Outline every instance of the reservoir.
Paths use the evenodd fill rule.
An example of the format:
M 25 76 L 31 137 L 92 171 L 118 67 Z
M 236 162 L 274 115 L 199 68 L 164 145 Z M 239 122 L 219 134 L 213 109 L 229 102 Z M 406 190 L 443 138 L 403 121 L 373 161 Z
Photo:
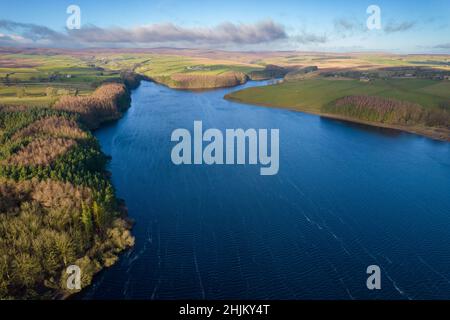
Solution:
M 136 238 L 136 246 L 122 255 L 117 264 L 99 274 L 92 285 L 81 294 L 83 299 L 392 299 L 450 299 L 450 144 L 406 133 L 346 123 L 292 111 L 244 105 L 224 100 L 224 94 L 250 86 L 263 85 L 267 82 L 250 82 L 240 87 L 200 92 L 173 90 L 152 82 L 143 82 L 132 94 L 132 105 L 123 118 L 95 132 L 104 152 L 112 157 L 109 167 L 118 196 L 126 201 L 130 216 L 136 223 L 133 232 Z M 257 165 L 174 165 L 171 159 L 171 133 L 178 128 L 192 128 L 194 121 L 202 121 L 204 128 L 231 129 L 279 129 L 279 173 L 271 176 L 261 176 Z M 380 266 L 381 273 L 381 290 L 368 290 L 366 269 L 372 265 Z

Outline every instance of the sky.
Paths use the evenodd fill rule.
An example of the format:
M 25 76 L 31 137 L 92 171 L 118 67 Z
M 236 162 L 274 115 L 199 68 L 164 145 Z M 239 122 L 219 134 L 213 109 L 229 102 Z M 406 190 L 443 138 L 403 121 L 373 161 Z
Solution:
M 10 1 L 0 0 L 0 46 L 53 47 L 179 47 L 236 50 L 286 50 L 338 52 L 377 51 L 400 53 L 450 53 L 450 0 L 368 0 L 271 0 L 228 0 L 224 1 L 178 0 L 129 0 L 125 1 L 87 0 L 18 0 Z M 380 29 L 368 29 L 366 21 L 372 15 L 366 11 L 371 4 L 380 8 Z M 74 18 L 68 30 L 67 21 L 71 16 L 66 10 L 71 4 L 80 8 L 79 29 L 74 27 Z

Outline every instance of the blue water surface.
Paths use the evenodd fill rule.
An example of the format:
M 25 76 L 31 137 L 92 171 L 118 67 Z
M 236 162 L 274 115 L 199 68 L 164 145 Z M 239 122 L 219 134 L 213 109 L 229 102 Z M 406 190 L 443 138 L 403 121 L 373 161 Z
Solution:
M 415 135 L 351 124 L 292 111 L 244 105 L 224 100 L 226 93 L 246 87 L 266 84 L 262 82 L 251 82 L 241 87 L 202 92 L 176 91 L 151 82 L 144 82 L 132 93 L 132 106 L 122 119 L 95 132 L 104 152 L 112 156 L 110 167 L 113 182 L 119 197 L 125 199 L 131 216 L 136 222 L 133 232 L 136 238 L 136 246 L 124 254 L 116 265 L 100 273 L 81 297 L 85 299 L 409 299 L 450 298 L 450 145 Z M 280 129 L 280 171 L 276 176 L 261 176 L 257 165 L 194 166 L 175 166 L 169 157 L 174 144 L 170 139 L 172 131 L 178 128 L 192 129 L 194 120 L 202 120 L 204 128 L 255 128 Z M 371 291 L 366 288 L 366 267 L 377 264 L 381 269 L 382 290 Z

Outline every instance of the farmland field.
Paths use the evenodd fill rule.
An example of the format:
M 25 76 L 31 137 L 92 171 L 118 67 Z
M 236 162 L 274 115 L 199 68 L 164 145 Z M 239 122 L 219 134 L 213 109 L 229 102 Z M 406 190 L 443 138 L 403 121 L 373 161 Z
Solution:
M 1 51 L 0 56 L 0 105 L 18 105 L 30 107 L 47 107 L 53 105 L 64 96 L 87 96 L 105 82 L 120 82 L 124 73 L 134 73 L 175 89 L 207 89 L 236 86 L 252 79 L 260 80 L 286 76 L 282 84 L 254 88 L 230 94 L 227 98 L 246 103 L 286 108 L 315 113 L 326 113 L 324 107 L 341 98 L 349 96 L 375 96 L 418 104 L 425 109 L 446 112 L 450 101 L 450 82 L 443 79 L 450 69 L 447 56 L 363 54 L 341 54 L 278 52 L 268 53 L 189 50 L 160 49 L 136 51 L 92 50 L 70 52 L 54 50 L 21 50 L 17 52 Z M 369 81 L 360 81 L 359 77 L 370 77 Z M 306 73 L 301 72 L 302 68 L 312 69 Z M 433 114 L 432 118 L 439 118 L 439 114 Z M 408 72 L 412 72 L 413 76 L 407 78 Z M 430 127 L 429 122 L 423 126 Z
M 289 82 L 263 87 L 251 88 L 229 94 L 228 98 L 247 103 L 288 108 L 302 111 L 319 112 L 322 107 L 334 100 L 350 95 L 372 95 L 398 99 L 418 103 L 428 108 L 436 108 L 442 103 L 450 99 L 450 81 L 444 82 L 430 80 L 414 79 L 400 79 L 378 80 L 368 83 L 364 83 L 357 80 L 341 80 L 314 79 L 305 81 Z
M 227 52 L 217 51 L 156 49 L 139 51 L 101 50 L 81 50 L 68 53 L 63 50 L 22 50 L 11 52 L 5 49 L 0 54 L 0 104 L 38 106 L 50 106 L 63 95 L 86 95 L 92 92 L 102 83 L 119 79 L 122 71 L 132 71 L 174 88 L 185 89 L 194 89 L 209 88 L 239 84 L 246 77 L 271 65 L 294 69 L 309 66 L 317 66 L 320 71 L 356 70 L 367 71 L 392 67 L 425 67 L 443 71 L 450 70 L 447 56 L 421 56 L 370 54 L 340 54 L 281 52 L 266 53 L 244 52 Z M 412 81 L 405 82 L 409 90 L 410 99 L 425 99 L 427 103 L 437 96 L 445 98 L 448 87 L 447 83 L 437 84 L 420 80 Z M 358 90 L 367 90 L 371 92 L 380 92 L 386 89 L 383 83 L 366 85 L 354 83 L 338 83 L 329 88 L 332 97 L 342 90 L 347 90 L 351 86 Z M 280 106 L 285 104 L 295 92 L 285 92 L 288 88 L 297 86 L 290 84 L 281 88 L 287 96 L 281 99 Z M 306 89 L 311 88 L 310 95 L 315 95 L 314 88 L 318 89 L 323 85 L 318 82 L 300 84 Z M 393 81 L 394 86 L 404 94 L 402 81 Z M 313 109 L 317 106 L 313 104 L 301 107 Z M 412 92 L 415 88 L 420 89 L 420 94 Z M 392 96 L 399 95 L 394 88 Z M 317 99 L 326 99 L 327 94 Z M 426 98 L 421 94 L 430 94 Z
M 90 93 L 97 87 L 104 82 L 119 78 L 120 76 L 117 71 L 104 70 L 90 64 L 82 59 L 65 55 L 38 55 L 30 54 L 8 55 L 0 55 L 0 104 L 9 105 L 20 105 L 42 107 L 48 106 L 54 103 L 60 97 L 64 95 L 86 95 Z
M 350 79 L 341 80 L 316 78 L 302 81 L 286 82 L 269 86 L 246 89 L 228 94 L 225 98 L 238 102 L 250 104 L 284 108 L 317 114 L 345 120 L 381 126 L 386 126 L 426 135 L 439 139 L 450 140 L 450 81 L 438 81 L 423 79 L 397 79 L 375 80 L 368 82 Z M 354 97 L 352 101 L 365 101 L 366 106 L 348 106 L 341 103 L 341 107 L 336 107 L 343 98 Z M 397 120 L 392 120 L 393 116 Z

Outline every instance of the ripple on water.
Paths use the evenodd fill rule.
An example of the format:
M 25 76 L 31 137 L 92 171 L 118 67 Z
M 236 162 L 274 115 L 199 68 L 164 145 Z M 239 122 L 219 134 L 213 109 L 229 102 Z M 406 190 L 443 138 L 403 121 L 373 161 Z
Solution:
M 450 199 L 447 194 L 450 187 L 449 145 L 406 134 L 391 135 L 379 130 L 373 130 L 290 111 L 248 106 L 222 100 L 223 95 L 233 89 L 195 93 L 171 90 L 153 83 L 144 82 L 133 94 L 132 107 L 121 120 L 95 132 L 104 151 L 112 156 L 110 167 L 118 196 L 126 200 L 130 216 L 137 220 L 133 232 L 136 237 L 136 247 L 122 256 L 119 263 L 100 274 L 93 285 L 84 292 L 81 298 L 198 299 L 369 299 L 375 298 L 404 299 L 450 298 Z M 170 161 L 170 133 L 177 128 L 192 128 L 194 120 L 203 120 L 204 127 L 231 128 L 280 128 L 280 173 L 275 177 L 261 177 L 257 168 L 249 166 L 193 166 L 175 167 Z M 370 293 L 366 287 L 366 267 L 377 263 L 382 269 L 382 291 Z

